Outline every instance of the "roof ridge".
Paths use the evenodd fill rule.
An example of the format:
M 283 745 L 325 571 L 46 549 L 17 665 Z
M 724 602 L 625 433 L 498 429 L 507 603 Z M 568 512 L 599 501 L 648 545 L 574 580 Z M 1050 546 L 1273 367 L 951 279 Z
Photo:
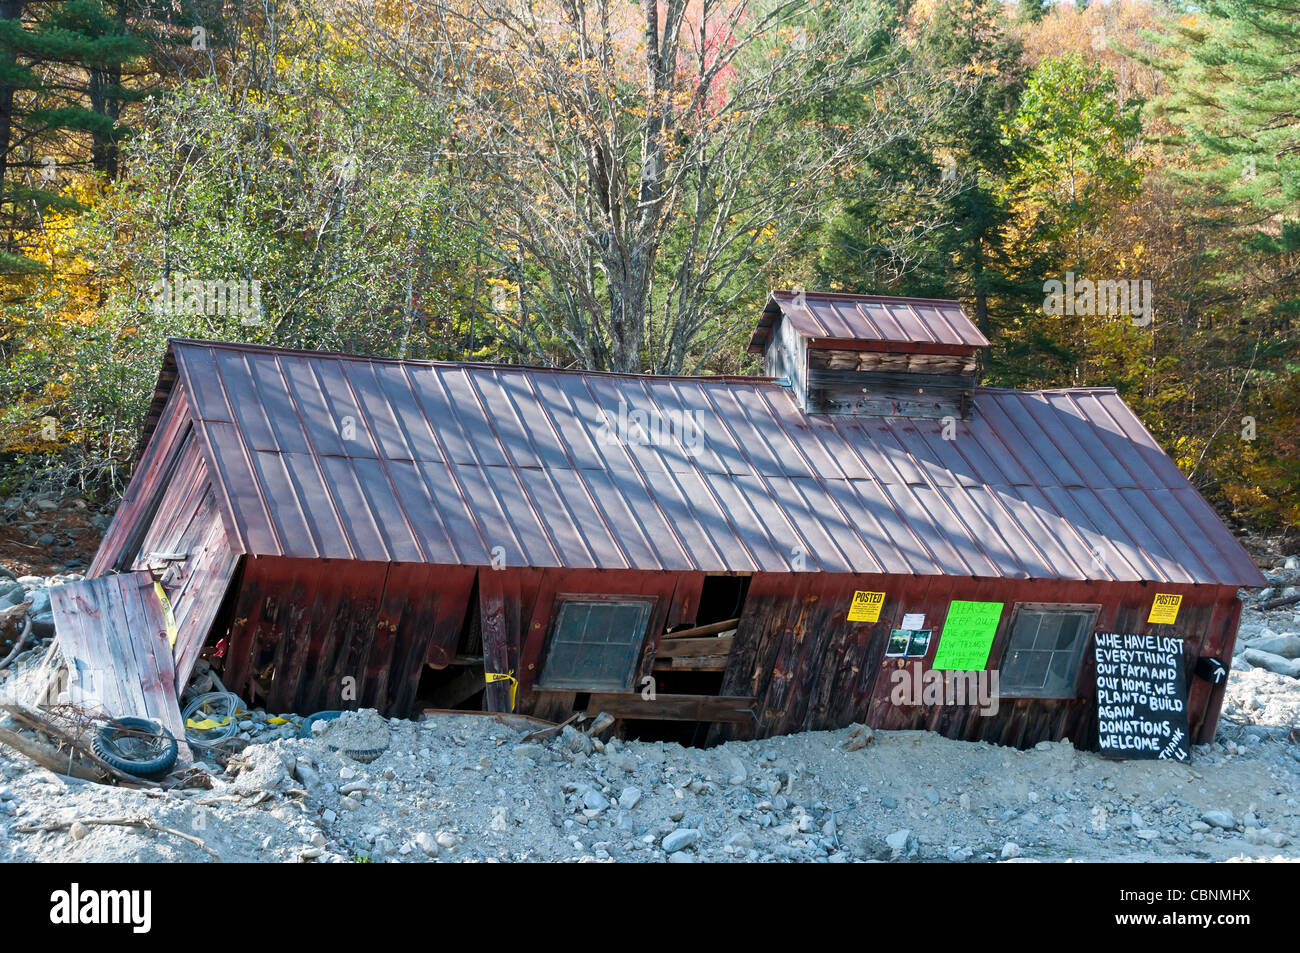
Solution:
M 318 350 L 251 343 L 187 338 L 168 338 L 168 345 L 220 348 L 235 351 L 296 355 L 318 359 L 331 359 L 402 365 L 483 370 L 498 370 L 521 371 L 657 381 L 680 381 L 778 385 L 778 378 L 759 375 L 667 375 L 638 372 L 623 372 L 576 368 L 551 367 L 542 365 L 384 357 L 347 352 Z

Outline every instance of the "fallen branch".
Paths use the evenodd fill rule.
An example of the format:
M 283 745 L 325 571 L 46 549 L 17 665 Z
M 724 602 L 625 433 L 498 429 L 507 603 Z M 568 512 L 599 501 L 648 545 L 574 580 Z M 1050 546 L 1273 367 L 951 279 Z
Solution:
M 1269 610 L 1295 603 L 1300 603 L 1300 592 L 1298 594 L 1271 599 L 1265 602 L 1257 604 L 1251 608 L 1257 611 Z
M 82 818 L 69 821 L 38 824 L 17 825 L 14 829 L 21 833 L 31 833 L 46 832 L 69 829 L 75 822 L 87 826 L 108 826 L 139 827 L 153 831 L 172 835 L 181 838 L 194 844 L 220 862 L 221 858 L 217 851 L 209 847 L 199 837 L 160 825 L 148 818 L 110 817 L 108 818 Z
M 98 757 L 89 744 L 78 734 L 47 717 L 40 712 L 14 701 L 0 702 L 0 709 L 34 729 L 49 736 L 58 743 L 89 761 L 99 769 L 99 774 L 73 774 L 70 769 L 72 764 L 69 754 L 69 770 L 51 766 L 30 754 L 28 756 L 57 773 L 92 781 L 101 782 L 106 777 L 128 784 L 141 787 L 160 787 L 156 783 L 119 770 Z M 13 737 L 30 744 L 41 744 L 11 732 L 6 732 Z M 85 725 L 78 726 L 81 731 L 90 727 L 91 719 L 87 716 Z M 0 740 L 21 751 L 16 745 L 0 736 Z
M 23 629 L 11 650 L 0 662 L 0 672 L 8 667 L 22 650 L 26 643 L 32 629 L 32 621 L 30 615 L 25 619 Z M 31 603 L 24 603 L 23 606 L 27 606 Z
M 55 748 L 32 739 L 26 738 L 6 728 L 0 728 L 0 743 L 4 744 L 54 773 L 88 781 L 101 781 L 101 775 L 76 763 L 71 752 L 66 758 Z

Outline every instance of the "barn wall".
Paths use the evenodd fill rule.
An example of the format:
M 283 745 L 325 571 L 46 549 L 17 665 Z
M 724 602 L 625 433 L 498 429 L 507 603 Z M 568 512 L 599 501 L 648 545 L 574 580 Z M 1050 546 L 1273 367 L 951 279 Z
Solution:
M 105 534 L 87 575 L 93 578 L 121 568 L 128 568 L 135 552 L 126 553 L 127 548 L 136 549 L 132 544 L 150 520 L 153 504 L 159 493 L 163 493 L 178 474 L 171 473 L 171 463 L 182 439 L 190 425 L 188 396 L 178 384 L 163 409 L 152 437 L 136 465 L 121 502 Z
M 474 578 L 474 568 L 327 560 L 302 560 L 279 557 L 247 558 L 230 631 L 223 678 L 226 686 L 251 703 L 254 698 L 270 710 L 309 713 L 328 709 L 374 707 L 388 714 L 406 716 L 413 709 L 421 671 L 426 661 L 444 664 L 454 655 Z
M 897 706 L 891 702 L 889 673 L 898 668 L 928 670 L 941 639 L 943 621 L 952 600 L 1001 601 L 1006 604 L 990 656 L 990 668 L 999 666 L 1008 641 L 1013 607 L 1019 602 L 1101 605 L 1094 630 L 1177 635 L 1186 641 L 1190 672 L 1197 657 L 1210 654 L 1229 664 L 1240 606 L 1230 587 L 975 580 L 949 577 L 757 574 L 753 577 L 719 695 L 757 698 L 755 725 L 715 725 L 711 741 L 842 727 L 859 721 L 887 729 L 930 729 L 950 737 L 1027 747 L 1041 740 L 1069 739 L 1083 747 L 1095 747 L 1094 675 L 1091 651 L 1084 652 L 1077 698 L 1069 700 L 1002 699 L 996 715 L 980 715 L 975 706 Z M 649 595 L 656 601 L 635 683 L 651 672 L 662 633 L 671 626 L 694 623 L 704 574 L 554 569 L 489 569 L 274 558 L 248 559 L 229 641 L 225 683 L 246 698 L 257 697 L 272 710 L 309 712 L 326 708 L 372 706 L 394 715 L 411 712 L 422 664 L 449 665 L 470 609 L 478 610 L 486 672 L 514 673 L 519 681 L 515 710 L 560 721 L 574 710 L 576 693 L 533 689 L 558 599 L 568 595 Z M 887 637 L 908 612 L 923 612 L 936 637 L 925 660 L 885 659 Z M 1189 689 L 1189 726 L 1196 742 L 1212 736 L 1222 692 L 1195 678 Z M 854 590 L 884 591 L 887 597 L 878 623 L 848 623 L 845 618 Z M 1156 591 L 1183 594 L 1177 625 L 1156 627 L 1144 622 Z M 486 686 L 485 708 L 500 711 L 511 709 L 507 681 Z M 348 676 L 354 679 L 352 697 L 343 695 Z
M 990 655 L 990 668 L 998 668 L 1010 636 L 1011 611 L 1017 602 L 1101 604 L 1094 630 L 1174 635 L 1185 639 L 1190 671 L 1198 655 L 1211 655 L 1229 664 L 1240 606 L 1234 589 L 1223 587 L 1034 581 L 991 581 L 944 577 L 862 576 L 836 575 L 789 577 L 760 574 L 754 578 L 723 683 L 722 694 L 757 697 L 757 726 L 716 726 L 710 740 L 842 727 L 860 721 L 886 729 L 930 729 L 950 737 L 1027 747 L 1042 740 L 1070 739 L 1082 747 L 1096 747 L 1095 684 L 1092 651 L 1085 651 L 1076 700 L 1002 699 L 997 714 L 981 716 L 974 706 L 895 706 L 889 698 L 893 684 L 888 673 L 897 668 L 929 670 L 941 639 L 943 622 L 951 600 L 998 601 L 1006 603 Z M 900 626 L 904 612 L 923 612 L 936 635 L 924 660 L 885 659 L 884 652 L 889 631 Z M 1194 742 L 1211 739 L 1223 692 L 1194 677 L 1189 690 L 1189 725 Z M 854 590 L 886 592 L 886 601 L 878 623 L 848 623 L 845 617 Z M 1145 622 L 1155 592 L 1182 593 L 1184 600 L 1175 626 L 1152 626 Z

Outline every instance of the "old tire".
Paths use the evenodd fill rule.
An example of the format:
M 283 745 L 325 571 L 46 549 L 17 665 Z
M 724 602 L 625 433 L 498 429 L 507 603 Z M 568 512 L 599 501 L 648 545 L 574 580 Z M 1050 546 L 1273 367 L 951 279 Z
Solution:
M 178 756 L 178 741 L 166 733 L 158 722 L 142 718 L 124 717 L 113 720 L 109 725 L 99 728 L 91 738 L 91 746 L 96 756 L 117 770 L 140 778 L 153 779 L 166 775 L 175 764 Z

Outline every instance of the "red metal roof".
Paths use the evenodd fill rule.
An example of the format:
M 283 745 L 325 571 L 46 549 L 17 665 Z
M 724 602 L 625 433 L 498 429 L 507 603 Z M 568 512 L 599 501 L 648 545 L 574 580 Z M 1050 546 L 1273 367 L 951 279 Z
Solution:
M 783 315 L 800 335 L 814 339 L 889 342 L 982 348 L 990 343 L 967 316 L 959 302 L 953 300 L 892 297 L 801 291 L 773 291 L 749 345 L 751 351 L 762 349 L 778 317 Z
M 812 571 L 1263 585 L 1263 578 L 1240 545 L 1112 389 L 1031 392 L 979 389 L 973 420 L 956 422 L 952 440 L 944 440 L 942 420 L 806 415 L 788 391 L 766 378 L 670 378 L 508 366 L 397 361 L 219 343 L 175 341 L 171 347 L 228 510 L 233 546 L 249 554 L 478 565 L 549 567 L 732 571 Z

